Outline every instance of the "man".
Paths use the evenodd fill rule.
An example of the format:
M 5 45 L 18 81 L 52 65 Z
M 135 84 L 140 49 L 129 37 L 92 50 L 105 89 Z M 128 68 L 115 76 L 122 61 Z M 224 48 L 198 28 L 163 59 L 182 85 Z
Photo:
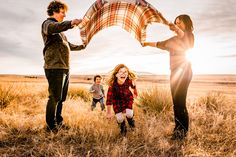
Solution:
M 46 116 L 47 130 L 53 131 L 57 132 L 58 128 L 62 127 L 63 118 L 61 114 L 62 110 L 63 103 L 65 100 L 67 95 L 69 82 L 69 54 L 70 50 L 81 50 L 86 47 L 83 45 L 74 45 L 68 42 L 66 37 L 63 32 L 76 26 L 83 20 L 79 19 L 75 19 L 70 21 L 63 21 L 64 17 L 66 16 L 66 12 L 68 9 L 67 5 L 59 1 L 54 0 L 48 5 L 47 12 L 49 17 L 42 24 L 42 35 L 45 46 L 43 50 L 44 59 L 45 63 L 44 64 L 45 74 L 48 81 L 49 87 L 48 89 L 49 93 L 49 97 L 46 108 Z

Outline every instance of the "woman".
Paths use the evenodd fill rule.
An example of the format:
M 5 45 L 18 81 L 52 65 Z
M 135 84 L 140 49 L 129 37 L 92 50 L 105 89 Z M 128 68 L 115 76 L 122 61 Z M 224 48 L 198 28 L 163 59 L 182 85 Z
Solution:
M 191 65 L 186 59 L 185 55 L 186 51 L 194 46 L 193 24 L 191 18 L 187 15 L 179 15 L 174 22 L 169 24 L 170 29 L 176 33 L 176 36 L 164 41 L 158 42 L 147 42 L 143 43 L 143 46 L 150 46 L 159 48 L 165 50 L 169 51 L 170 55 L 170 68 L 171 72 L 170 79 L 170 84 L 173 103 L 174 107 L 175 125 L 174 131 L 172 139 L 183 139 L 187 134 L 189 126 L 189 121 L 188 112 L 186 106 L 186 99 L 188 87 L 190 82 L 192 78 L 192 72 Z

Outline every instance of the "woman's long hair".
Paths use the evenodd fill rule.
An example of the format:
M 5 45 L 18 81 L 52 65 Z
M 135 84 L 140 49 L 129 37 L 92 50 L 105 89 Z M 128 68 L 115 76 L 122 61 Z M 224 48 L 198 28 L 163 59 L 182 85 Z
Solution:
M 175 18 L 174 24 L 176 24 L 177 17 L 178 18 L 180 19 L 178 20 L 184 21 L 182 22 L 186 25 L 185 26 L 186 31 L 191 32 L 193 32 L 194 28 L 193 27 L 193 23 L 189 15 L 183 14 L 178 16 Z
M 193 32 L 194 28 L 193 27 L 193 23 L 189 15 L 184 14 L 177 16 L 175 19 L 174 24 L 176 24 L 176 20 L 178 19 L 184 23 L 185 27 L 185 33 L 188 40 L 188 46 L 189 48 L 193 48 L 194 46 L 194 37 Z
M 107 80 L 107 84 L 110 86 L 114 85 L 113 84 L 117 79 L 116 75 L 121 68 L 126 68 L 128 72 L 128 79 L 132 80 L 137 78 L 136 74 L 132 71 L 130 70 L 129 69 L 126 65 L 122 64 L 118 64 L 111 72 Z

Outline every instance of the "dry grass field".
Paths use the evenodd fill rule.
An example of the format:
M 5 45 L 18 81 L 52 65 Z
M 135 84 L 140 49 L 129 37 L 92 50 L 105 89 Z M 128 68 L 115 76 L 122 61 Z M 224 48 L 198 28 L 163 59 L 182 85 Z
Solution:
M 0 156 L 7 157 L 24 156 L 67 157 L 163 157 L 232 157 L 236 156 L 236 109 L 235 105 L 236 99 L 236 75 L 202 75 L 194 76 L 189 88 L 187 103 L 190 119 L 190 130 L 187 138 L 183 141 L 174 141 L 170 140 L 172 130 L 174 126 L 173 119 L 173 113 L 168 81 L 168 76 L 140 76 L 137 85 L 139 92 L 139 97 L 135 100 L 134 109 L 135 113 L 136 127 L 134 131 L 129 130 L 126 137 L 121 136 L 114 117 L 110 120 L 106 119 L 106 113 L 100 111 L 99 104 L 94 112 L 90 111 L 91 95 L 87 92 L 92 82 L 92 76 L 73 76 L 70 81 L 71 82 L 67 99 L 63 108 L 63 113 L 64 121 L 71 129 L 61 129 L 57 134 L 45 132 L 45 113 L 47 98 L 47 83 L 44 76 L 32 76 L 0 75 Z

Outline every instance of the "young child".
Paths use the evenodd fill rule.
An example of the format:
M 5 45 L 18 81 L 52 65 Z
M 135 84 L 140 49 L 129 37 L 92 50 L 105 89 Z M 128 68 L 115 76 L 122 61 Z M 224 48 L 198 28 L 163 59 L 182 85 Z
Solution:
M 113 70 L 109 78 L 108 77 L 108 81 L 109 89 L 108 87 L 106 106 L 107 104 L 107 117 L 110 118 L 112 117 L 111 112 L 111 107 L 113 104 L 113 110 L 114 110 L 117 121 L 120 128 L 120 131 L 122 135 L 126 135 L 127 130 L 126 127 L 125 121 L 122 113 L 126 113 L 126 118 L 130 127 L 133 128 L 135 127 L 135 122 L 133 118 L 133 116 L 134 116 L 132 107 L 133 105 L 133 101 L 135 95 L 136 98 L 137 96 L 136 81 L 135 82 L 136 76 L 134 73 L 129 70 L 127 66 L 123 64 L 118 64 Z M 132 93 L 130 90 L 130 86 L 133 89 L 134 95 Z
M 101 75 L 95 75 L 94 78 L 94 84 L 91 86 L 89 91 L 93 94 L 93 98 L 91 108 L 92 112 L 96 106 L 97 102 L 99 102 L 101 107 L 102 112 L 105 108 L 104 101 L 104 95 L 105 97 L 103 86 L 101 85 L 102 77 Z

